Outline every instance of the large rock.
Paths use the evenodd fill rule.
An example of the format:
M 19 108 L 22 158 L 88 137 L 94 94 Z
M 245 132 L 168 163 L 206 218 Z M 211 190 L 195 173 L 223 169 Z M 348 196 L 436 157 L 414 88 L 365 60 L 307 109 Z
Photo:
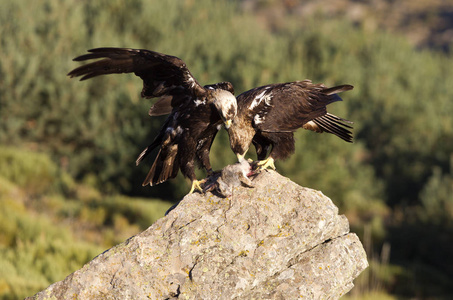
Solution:
M 231 197 L 221 198 L 211 193 L 187 195 L 166 217 L 160 219 L 145 231 L 99 255 L 79 270 L 34 296 L 35 299 L 246 299 L 337 299 L 353 288 L 353 281 L 368 265 L 365 252 L 357 236 L 349 231 L 349 225 L 345 216 L 338 214 L 338 209 L 329 198 L 318 191 L 302 187 L 273 171 L 266 171 L 258 175 L 253 181 L 254 188 L 240 186 L 233 189 Z

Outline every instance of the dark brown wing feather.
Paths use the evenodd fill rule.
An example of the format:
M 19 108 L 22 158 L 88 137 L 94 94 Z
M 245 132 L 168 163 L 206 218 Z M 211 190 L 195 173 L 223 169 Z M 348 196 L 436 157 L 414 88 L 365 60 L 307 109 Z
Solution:
M 354 89 L 352 85 L 341 85 L 335 87 L 322 89 L 322 93 L 326 95 L 331 95 L 340 93 L 346 91 Z
M 331 103 L 337 101 L 341 101 L 341 99 L 336 93 L 352 89 L 353 87 L 349 85 L 343 85 L 331 88 L 327 88 L 321 84 L 314 84 L 309 80 L 290 82 L 291 83 L 274 84 L 253 89 L 238 96 L 238 105 L 247 106 L 250 116 L 253 120 L 252 124 L 258 130 L 269 132 L 293 132 L 308 122 L 327 114 L 326 106 Z
M 158 116 L 165 115 L 171 113 L 173 107 L 172 106 L 172 101 L 173 97 L 165 95 L 165 96 L 160 97 L 151 107 L 149 111 L 149 116 Z
M 173 95 L 190 94 L 196 96 L 201 96 L 205 94 L 205 90 L 195 79 L 192 75 L 184 62 L 180 59 L 174 56 L 167 55 L 152 51 L 139 49 L 115 48 L 96 48 L 87 51 L 91 53 L 75 57 L 74 61 L 82 61 L 94 59 L 101 59 L 94 62 L 78 67 L 67 74 L 71 77 L 82 76 L 81 80 L 85 80 L 96 76 L 119 73 L 134 73 L 143 80 L 143 84 L 142 97 L 160 97 L 164 95 Z

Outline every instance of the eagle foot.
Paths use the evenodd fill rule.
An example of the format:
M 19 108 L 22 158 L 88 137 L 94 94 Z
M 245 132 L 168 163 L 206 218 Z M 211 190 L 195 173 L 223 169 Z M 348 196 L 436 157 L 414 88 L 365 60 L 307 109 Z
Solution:
M 261 171 L 270 168 L 274 170 L 276 169 L 276 168 L 274 164 L 274 160 L 272 157 L 268 157 L 267 159 L 259 161 L 256 162 L 256 171 Z
M 200 192 L 200 193 L 204 193 L 204 189 L 201 186 L 202 183 L 203 185 L 206 181 L 206 179 L 202 179 L 204 180 L 196 180 L 192 181 L 192 186 L 190 192 L 189 190 L 189 194 L 191 194 L 196 190 Z

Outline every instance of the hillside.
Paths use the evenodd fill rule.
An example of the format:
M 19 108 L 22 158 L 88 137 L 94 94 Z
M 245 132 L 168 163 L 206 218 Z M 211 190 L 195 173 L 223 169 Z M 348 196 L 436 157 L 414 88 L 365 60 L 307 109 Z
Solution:
M 408 0 L 396 1 L 384 0 L 380 1 L 324 0 L 319 1 L 315 0 L 301 1 L 295 0 L 277 1 L 269 0 L 265 1 L 257 0 L 241 0 L 241 6 L 247 12 L 257 14 L 262 22 L 273 28 L 278 28 L 284 18 L 289 15 L 299 18 L 309 18 L 315 15 L 324 19 L 335 18 L 346 18 L 358 26 L 362 26 L 371 30 L 381 29 L 393 33 L 404 35 L 416 48 L 428 48 L 446 51 L 450 51 L 453 40 L 453 4 L 451 0 L 418 1 Z

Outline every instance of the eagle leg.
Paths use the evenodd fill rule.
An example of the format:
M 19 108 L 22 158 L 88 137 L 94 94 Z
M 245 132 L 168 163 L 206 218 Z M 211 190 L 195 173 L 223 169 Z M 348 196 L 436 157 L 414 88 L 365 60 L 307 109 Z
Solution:
M 205 183 L 206 181 L 206 179 L 202 179 L 204 180 L 193 180 L 192 182 L 192 186 L 190 192 L 189 190 L 189 194 L 193 193 L 196 190 L 202 193 L 204 192 L 203 187 L 202 189 L 201 184 Z
M 263 160 L 257 162 L 257 170 L 261 171 L 265 169 L 270 168 L 274 170 L 276 169 L 275 165 L 274 164 L 274 160 L 270 155 L 267 159 Z

